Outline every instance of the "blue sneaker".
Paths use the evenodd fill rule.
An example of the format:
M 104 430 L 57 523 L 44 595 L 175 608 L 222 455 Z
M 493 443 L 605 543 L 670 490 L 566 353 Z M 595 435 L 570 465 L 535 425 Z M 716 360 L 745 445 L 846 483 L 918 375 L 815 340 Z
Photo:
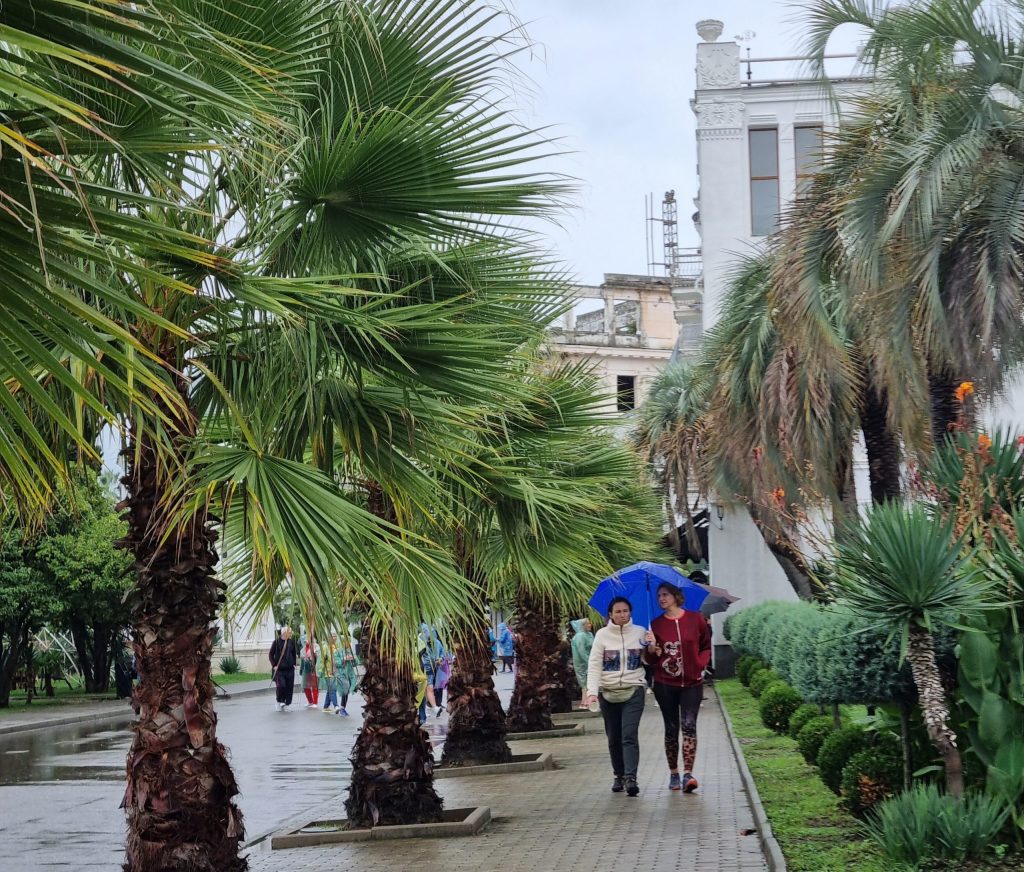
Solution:
M 679 773 L 670 773 L 669 789 L 672 791 L 681 791 L 681 779 Z
M 348 717 L 350 715 L 344 707 L 339 707 L 338 714 L 339 715 L 344 717 Z

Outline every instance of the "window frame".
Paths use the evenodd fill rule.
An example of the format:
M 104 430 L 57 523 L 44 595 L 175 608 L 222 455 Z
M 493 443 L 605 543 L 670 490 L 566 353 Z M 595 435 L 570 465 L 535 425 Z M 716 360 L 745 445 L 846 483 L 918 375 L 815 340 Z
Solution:
M 781 182 L 780 173 L 781 169 L 779 147 L 779 127 L 775 126 L 768 126 L 750 127 L 747 131 L 748 159 L 748 184 L 750 203 L 750 222 L 751 236 L 761 238 L 768 236 L 778 230 L 781 213 Z M 755 182 L 775 182 L 775 208 L 774 223 L 772 229 L 766 233 L 757 232 L 755 225 L 755 210 L 754 206 L 755 198 Z M 774 134 L 774 154 L 775 176 L 754 176 L 754 152 L 752 144 L 754 134 L 768 132 Z
M 616 373 L 616 390 L 615 394 L 616 402 L 616 411 L 619 413 L 626 413 L 634 411 L 637 407 L 637 399 L 638 377 L 634 374 L 630 374 Z M 624 407 L 624 400 L 627 396 L 631 397 L 631 405 L 628 407 Z M 630 387 L 624 387 L 623 382 L 624 379 L 630 379 Z
M 795 197 L 799 199 L 806 194 L 801 189 L 801 183 L 813 180 L 822 167 L 824 159 L 824 124 L 820 122 L 805 122 L 794 124 L 794 135 L 793 139 L 794 150 Z M 800 157 L 797 144 L 798 130 L 817 130 L 819 150 L 814 159 L 814 170 L 810 172 L 801 172 Z

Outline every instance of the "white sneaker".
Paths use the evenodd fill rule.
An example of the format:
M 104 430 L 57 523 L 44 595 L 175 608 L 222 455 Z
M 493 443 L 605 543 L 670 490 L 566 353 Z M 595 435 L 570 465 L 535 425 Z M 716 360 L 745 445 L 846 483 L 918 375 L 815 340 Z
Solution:
M 279 702 L 275 702 L 275 708 L 277 712 L 283 711 L 284 707 L 284 704 Z
M 282 711 L 289 712 L 293 709 L 292 708 L 291 704 L 282 704 Z

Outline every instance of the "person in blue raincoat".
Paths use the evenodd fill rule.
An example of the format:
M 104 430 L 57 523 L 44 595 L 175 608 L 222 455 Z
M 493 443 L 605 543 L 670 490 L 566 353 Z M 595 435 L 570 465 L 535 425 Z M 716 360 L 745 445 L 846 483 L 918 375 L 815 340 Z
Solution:
M 515 651 L 513 634 L 505 622 L 499 624 L 496 642 L 497 652 L 502 662 L 502 673 L 513 671 L 513 662 Z
M 435 716 L 439 717 L 442 712 L 443 693 L 450 673 L 448 654 L 435 629 L 423 623 L 420 630 L 420 644 L 419 651 L 422 668 L 427 676 L 427 687 L 425 696 L 420 705 L 420 723 L 426 720 L 426 705 L 436 709 Z
M 579 709 L 587 709 L 587 675 L 590 653 L 594 643 L 594 636 L 590 619 L 582 618 L 571 621 L 570 625 L 574 633 L 571 642 L 571 646 L 574 672 L 582 691 Z
M 347 710 L 349 695 L 357 689 L 357 677 L 355 668 L 358 662 L 355 654 L 349 645 L 345 644 L 340 652 L 340 665 L 336 673 L 337 692 L 340 700 L 337 715 L 344 717 L 350 716 Z

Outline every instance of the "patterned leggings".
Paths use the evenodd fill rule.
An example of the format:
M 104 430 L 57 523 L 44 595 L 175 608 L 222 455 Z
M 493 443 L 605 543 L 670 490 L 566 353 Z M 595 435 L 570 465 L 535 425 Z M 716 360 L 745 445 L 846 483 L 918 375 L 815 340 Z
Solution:
M 697 745 L 696 723 L 703 696 L 703 686 L 676 687 L 654 682 L 654 694 L 662 713 L 665 730 L 665 753 L 670 770 L 676 770 L 678 765 L 680 731 L 682 736 L 684 772 L 692 772 L 695 760 Z

